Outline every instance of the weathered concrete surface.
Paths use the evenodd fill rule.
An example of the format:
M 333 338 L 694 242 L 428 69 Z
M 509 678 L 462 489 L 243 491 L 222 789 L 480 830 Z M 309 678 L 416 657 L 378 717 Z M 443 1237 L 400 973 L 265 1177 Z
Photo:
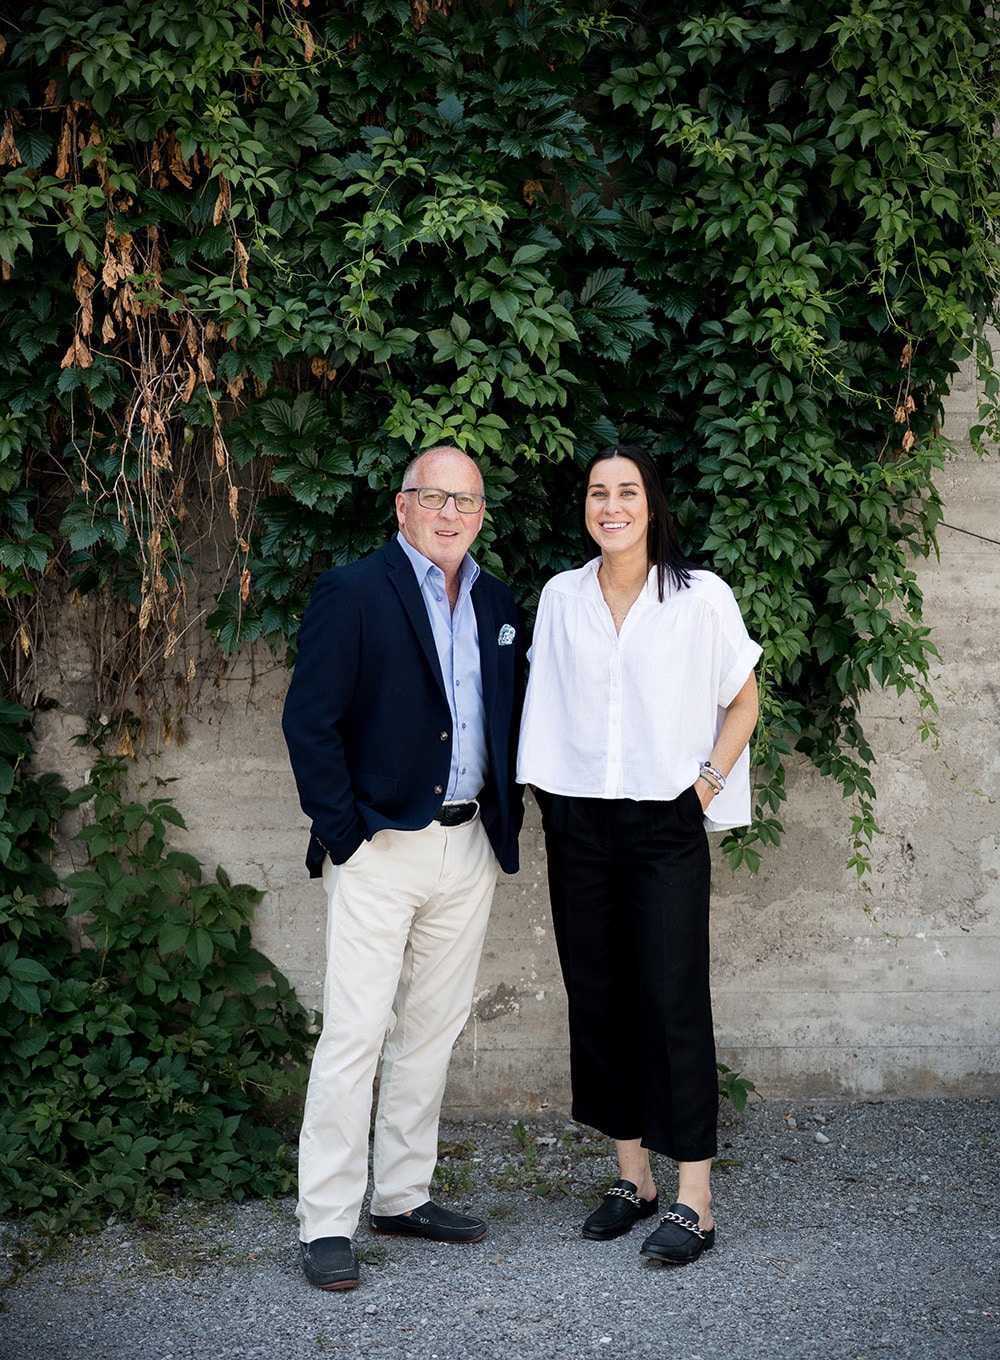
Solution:
M 867 706 L 869 736 L 878 757 L 879 815 L 884 834 L 875 847 L 870 895 L 861 893 L 849 869 L 849 804 L 802 759 L 790 765 L 784 844 L 768 856 L 759 875 L 733 874 L 719 857 L 714 896 L 714 984 L 720 1056 L 771 1095 L 828 1099 L 869 1096 L 989 1095 L 1000 1088 L 996 1017 L 1000 1008 L 1000 547 L 1000 482 L 998 461 L 980 461 L 966 448 L 939 477 L 947 523 L 984 537 L 940 529 L 941 561 L 921 563 L 918 572 L 942 662 L 935 689 L 940 705 L 940 748 L 919 741 L 916 707 L 890 693 L 873 694 Z M 306 1004 L 318 1004 L 323 966 L 323 892 L 304 872 L 305 833 L 278 725 L 287 676 L 282 667 L 260 656 L 237 666 L 187 723 L 188 741 L 156 758 L 155 773 L 179 779 L 170 789 L 190 828 L 182 847 L 267 890 L 254 931 L 259 945 L 291 978 Z M 522 845 L 523 871 L 500 881 L 480 976 L 475 1012 L 457 1047 L 446 1104 L 453 1117 L 566 1109 L 568 1101 L 564 1000 L 549 920 L 538 813 L 531 803 Z M 53 640 L 52 692 L 65 706 L 40 717 L 39 764 L 83 778 L 87 757 L 67 743 L 82 728 L 80 656 L 71 619 Z M 949 417 L 954 438 L 968 425 L 975 399 L 968 377 L 952 393 Z

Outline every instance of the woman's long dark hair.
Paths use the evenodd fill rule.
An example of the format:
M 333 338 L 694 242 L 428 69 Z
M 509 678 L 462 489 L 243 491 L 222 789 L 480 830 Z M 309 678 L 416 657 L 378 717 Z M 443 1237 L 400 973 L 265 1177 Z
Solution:
M 657 572 L 658 599 L 662 602 L 664 595 L 664 581 L 667 576 L 678 590 L 687 586 L 692 565 L 683 555 L 673 521 L 655 464 L 649 454 L 639 446 L 621 445 L 603 448 L 591 458 L 584 471 L 583 490 L 581 505 L 581 529 L 585 545 L 593 545 L 593 540 L 586 527 L 586 506 L 590 475 L 597 464 L 615 458 L 623 458 L 633 462 L 639 471 L 646 496 L 649 514 L 647 533 L 647 558 L 650 566 L 655 564 Z

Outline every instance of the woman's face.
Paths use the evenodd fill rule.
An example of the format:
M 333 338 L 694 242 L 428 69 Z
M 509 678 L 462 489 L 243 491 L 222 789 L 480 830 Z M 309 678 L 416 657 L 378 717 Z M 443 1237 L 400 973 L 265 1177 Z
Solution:
M 639 469 L 629 458 L 615 457 L 599 461 L 590 472 L 585 503 L 585 521 L 588 532 L 601 549 L 602 555 L 632 552 L 647 557 L 647 532 L 649 517 L 647 497 Z

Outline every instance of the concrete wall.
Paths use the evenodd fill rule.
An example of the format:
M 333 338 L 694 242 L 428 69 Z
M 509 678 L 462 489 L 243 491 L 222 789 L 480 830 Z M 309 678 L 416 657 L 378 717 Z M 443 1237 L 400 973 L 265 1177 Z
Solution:
M 849 870 L 849 804 L 803 760 L 791 763 L 784 844 L 768 856 L 759 875 L 733 874 L 717 854 L 713 908 L 714 989 L 720 1058 L 754 1079 L 761 1093 L 788 1098 L 988 1094 L 1000 1089 L 997 1024 L 1000 978 L 1000 547 L 1000 489 L 1000 465 L 962 449 L 939 477 L 947 522 L 985 538 L 940 529 L 941 560 L 919 565 L 927 615 L 940 651 L 940 749 L 919 742 L 914 705 L 880 692 L 867 705 L 869 737 L 878 757 L 879 815 L 884 834 L 876 845 L 868 901 Z M 306 1004 L 318 1004 L 323 969 L 324 893 L 304 872 L 305 833 L 278 725 L 287 676 L 283 668 L 259 658 L 239 664 L 187 725 L 188 742 L 161 753 L 154 765 L 160 777 L 179 776 L 171 791 L 190 828 L 182 847 L 267 891 L 256 920 L 256 942 L 293 981 Z M 499 884 L 472 1017 L 457 1047 L 446 1100 L 453 1116 L 569 1107 L 564 1000 L 549 920 L 538 812 L 531 802 L 522 843 L 523 870 Z M 65 706 L 40 717 L 39 764 L 82 778 L 88 761 L 67 742 L 84 725 L 73 700 L 83 689 L 70 619 L 62 636 L 53 635 L 52 692 Z M 949 405 L 949 431 L 958 438 L 975 409 L 970 377 L 957 383 Z

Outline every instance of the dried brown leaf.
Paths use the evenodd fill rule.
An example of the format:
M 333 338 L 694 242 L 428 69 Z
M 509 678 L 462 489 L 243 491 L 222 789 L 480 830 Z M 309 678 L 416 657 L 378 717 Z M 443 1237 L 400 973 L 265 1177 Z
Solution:
M 14 135 L 13 119 L 9 116 L 5 119 L 2 136 L 0 134 L 0 164 L 14 166 L 21 164 L 21 158 L 16 146 Z
M 73 121 L 68 115 L 63 122 L 57 150 L 57 159 L 55 169 L 55 177 L 62 179 L 68 178 L 70 173 L 70 161 L 73 143 Z
M 195 328 L 186 317 L 182 319 L 181 328 L 181 336 L 186 346 L 188 353 L 192 358 L 196 357 L 198 350 L 198 341 Z
M 90 350 L 81 336 L 77 334 L 63 358 L 59 366 L 64 369 L 72 367 L 83 368 L 90 368 L 93 364 L 93 358 Z
M 131 233 L 121 233 L 118 237 L 118 250 L 122 277 L 136 273 L 133 252 L 133 237 Z M 121 209 L 125 210 L 123 204 Z
M 219 189 L 213 213 L 213 225 L 219 225 L 230 208 L 231 196 L 229 183 L 224 177 L 220 176 L 219 181 Z
M 93 311 L 92 302 L 93 292 L 96 283 L 95 276 L 83 260 L 79 259 L 77 263 L 74 291 L 81 308 L 80 333 L 84 336 L 89 336 L 93 328 Z
M 238 272 L 241 284 L 244 289 L 249 289 L 248 279 L 247 268 L 249 261 L 249 254 L 239 237 L 235 237 L 234 252 Z
M 192 188 L 193 180 L 190 163 L 183 156 L 175 139 L 171 135 L 168 145 L 168 163 L 170 172 L 185 188 Z

